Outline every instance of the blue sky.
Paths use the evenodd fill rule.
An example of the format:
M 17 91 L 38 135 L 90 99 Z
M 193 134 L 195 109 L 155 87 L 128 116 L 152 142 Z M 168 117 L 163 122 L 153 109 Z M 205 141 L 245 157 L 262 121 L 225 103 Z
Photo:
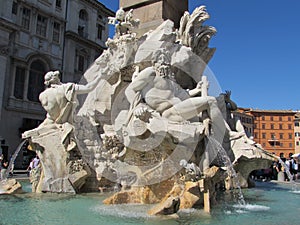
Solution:
M 257 109 L 300 110 L 299 94 L 300 76 L 300 1 L 296 0 L 247 0 L 243 1 L 239 0 L 228 0 L 224 1 L 216 0 L 189 0 L 189 11 L 191 14 L 195 7 L 205 5 L 211 17 L 206 23 L 206 25 L 214 26 L 217 30 L 217 34 L 212 39 L 209 46 L 217 48 L 214 56 L 208 64 L 209 68 L 214 74 L 220 85 L 222 91 L 228 90 L 232 90 L 232 99 L 241 107 L 249 107 Z M 99 0 L 110 9 L 114 11 L 118 10 L 119 0 Z

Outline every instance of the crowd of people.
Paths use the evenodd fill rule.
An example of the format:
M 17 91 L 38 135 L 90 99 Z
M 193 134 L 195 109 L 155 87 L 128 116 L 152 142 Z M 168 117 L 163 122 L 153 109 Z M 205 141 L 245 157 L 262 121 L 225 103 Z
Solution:
M 251 177 L 255 179 L 266 181 L 269 180 L 273 180 L 286 181 L 295 180 L 299 179 L 300 171 L 300 166 L 299 168 L 300 159 L 297 157 L 293 157 L 291 155 L 289 159 L 283 158 L 279 160 L 275 161 L 273 161 L 272 165 L 268 168 L 264 169 L 256 170 L 251 173 Z
M 281 168 L 284 173 L 285 179 L 285 181 L 289 181 L 291 178 L 288 173 L 288 169 L 291 175 L 293 180 L 299 179 L 298 178 L 298 172 L 300 172 L 299 169 L 299 158 L 295 157 L 290 157 L 290 159 L 285 161 L 285 165 L 283 169 Z

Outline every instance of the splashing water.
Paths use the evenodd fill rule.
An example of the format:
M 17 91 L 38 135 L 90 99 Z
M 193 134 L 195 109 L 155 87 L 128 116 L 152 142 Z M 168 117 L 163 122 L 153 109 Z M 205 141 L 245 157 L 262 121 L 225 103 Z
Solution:
M 24 145 L 27 141 L 28 140 L 23 140 L 18 146 L 11 158 L 9 162 L 9 165 L 6 172 L 6 176 L 7 178 L 9 174 L 13 168 L 14 163 L 16 158 L 18 155 L 18 154 Z
M 270 210 L 270 207 L 266 206 L 259 205 L 253 204 L 248 204 L 241 206 L 239 205 L 235 205 L 232 207 L 236 208 L 243 209 L 247 211 L 266 211 Z
M 237 188 L 235 189 L 236 193 L 235 192 L 237 199 L 238 203 L 240 206 L 244 206 L 246 205 L 240 185 L 237 174 L 233 167 L 233 165 L 226 151 L 220 143 L 214 138 L 212 136 L 208 136 L 208 143 L 214 151 L 217 151 L 217 157 L 221 159 L 221 160 L 224 164 L 226 168 L 228 175 L 232 180 Z

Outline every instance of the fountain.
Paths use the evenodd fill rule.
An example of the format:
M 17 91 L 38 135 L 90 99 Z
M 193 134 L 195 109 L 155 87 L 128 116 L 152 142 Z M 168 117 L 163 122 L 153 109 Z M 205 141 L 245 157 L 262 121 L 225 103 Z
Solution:
M 9 162 L 9 165 L 6 172 L 6 177 L 8 177 L 10 172 L 13 170 L 15 161 L 19 153 L 24 146 L 26 144 L 27 140 L 23 140 L 18 146 L 14 153 L 13 154 Z
M 226 151 L 221 144 L 212 137 L 208 136 L 209 144 L 212 145 L 211 148 L 216 149 L 218 154 L 217 157 L 223 162 L 225 167 L 228 174 L 227 175 L 235 185 L 236 187 L 237 192 L 236 197 L 237 200 L 239 205 L 244 206 L 246 205 L 238 178 L 237 174 L 229 157 Z
M 132 32 L 132 28 L 139 25 L 139 20 L 132 17 L 132 10 L 126 14 L 121 8 L 114 18 L 110 18 L 116 25 L 116 37 L 107 40 L 107 48 L 85 73 L 80 84 L 60 83 L 58 71 L 50 71 L 45 76 L 45 84 L 47 88 L 40 96 L 41 102 L 47 113 L 47 118 L 39 127 L 25 132 L 22 136 L 28 141 L 41 160 L 41 167 L 35 178 L 36 184 L 33 189 L 38 193 L 68 193 L 103 192 L 105 196 L 101 210 L 125 204 L 141 204 L 148 207 L 143 208 L 149 216 L 181 213 L 185 210 L 202 209 L 207 213 L 211 212 L 211 206 L 216 205 L 218 194 L 224 186 L 228 191 L 238 189 L 238 204 L 246 205 L 241 188 L 249 187 L 249 175 L 252 170 L 269 167 L 273 159 L 248 138 L 238 121 L 230 117 L 234 104 L 230 97 L 230 92 L 222 93 L 217 96 L 208 95 L 212 85 L 209 74 L 204 75 L 207 64 L 216 50 L 208 47 L 209 41 L 216 32 L 214 27 L 202 25 L 209 17 L 205 7 L 201 6 L 195 9 L 191 15 L 187 11 L 182 18 L 179 29 L 175 30 L 172 21 L 167 20 L 158 27 L 139 38 Z

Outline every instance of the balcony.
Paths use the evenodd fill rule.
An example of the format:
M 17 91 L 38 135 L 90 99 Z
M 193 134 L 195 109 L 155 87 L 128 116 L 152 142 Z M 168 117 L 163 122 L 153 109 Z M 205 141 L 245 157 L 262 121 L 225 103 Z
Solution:
M 268 141 L 270 145 L 275 146 L 280 146 L 280 141 L 278 139 L 274 138 L 275 139 L 269 139 Z

